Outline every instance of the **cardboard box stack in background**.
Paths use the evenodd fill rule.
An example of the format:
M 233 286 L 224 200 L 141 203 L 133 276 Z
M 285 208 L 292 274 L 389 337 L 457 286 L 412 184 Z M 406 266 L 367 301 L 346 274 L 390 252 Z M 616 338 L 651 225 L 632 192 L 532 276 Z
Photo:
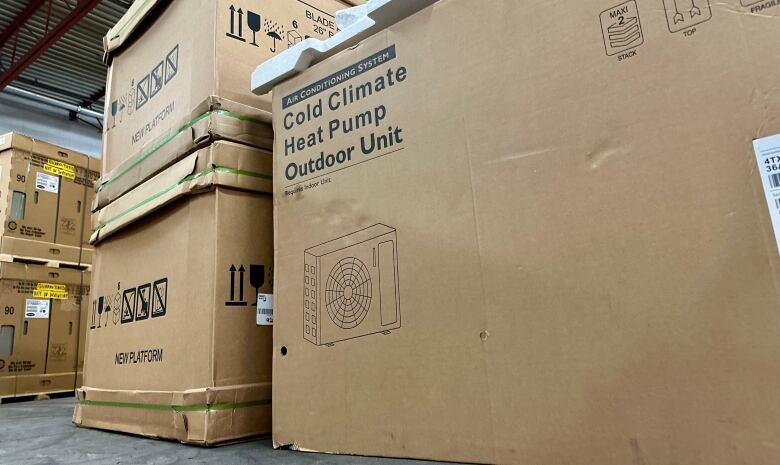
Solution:
M 94 184 L 99 176 L 98 161 L 83 154 L 28 137 L 18 133 L 0 134 L 0 219 L 2 226 L 0 233 L 0 256 L 29 258 L 41 261 L 49 261 L 77 266 L 91 263 L 91 247 L 86 243 L 91 233 L 89 221 L 89 211 L 94 195 Z
M 16 133 L 0 134 L 0 290 L 0 398 L 57 392 L 71 391 L 78 385 L 79 353 L 82 349 L 81 307 L 89 285 L 89 272 L 85 271 L 91 262 L 92 248 L 85 243 L 91 232 L 89 208 L 93 198 L 94 181 L 99 177 L 95 158 Z
M 303 450 L 491 463 L 629 464 L 638 463 L 777 464 L 777 451 L 780 330 L 778 323 L 780 261 L 776 218 L 780 140 L 758 142 L 758 168 L 752 140 L 780 133 L 780 49 L 765 46 L 780 41 L 779 8 L 753 15 L 740 5 L 690 16 L 686 35 L 658 1 L 636 0 L 603 12 L 607 22 L 629 11 L 647 37 L 626 49 L 601 29 L 602 1 L 545 2 L 545 16 L 534 2 L 443 0 L 274 87 L 275 298 L 273 400 L 274 442 Z
M 80 349 L 79 324 L 83 303 L 88 295 L 88 286 L 89 273 L 74 269 L 49 267 L 15 262 L 0 262 L 0 295 L 3 299 L 0 308 L 0 398 L 59 392 L 73 391 L 77 384 L 78 354 Z
M 271 156 L 273 138 L 269 98 L 252 95 L 249 75 L 257 64 L 309 36 L 326 38 L 336 32 L 332 14 L 345 5 L 335 0 L 246 0 L 239 4 L 223 0 L 179 0 L 171 2 L 136 2 L 104 40 L 109 64 L 106 125 L 102 163 L 105 171 L 93 207 L 95 258 L 83 388 L 79 392 L 73 422 L 80 426 L 102 428 L 199 444 L 212 444 L 270 432 L 271 366 L 273 255 Z

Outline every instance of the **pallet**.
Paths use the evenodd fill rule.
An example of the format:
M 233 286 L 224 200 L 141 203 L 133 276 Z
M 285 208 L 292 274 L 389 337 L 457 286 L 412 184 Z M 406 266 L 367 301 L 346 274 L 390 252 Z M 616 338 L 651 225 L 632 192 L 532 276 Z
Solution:
M 0 254 L 0 262 L 29 264 L 38 265 L 54 268 L 66 268 L 84 271 L 92 271 L 92 265 L 90 264 L 78 263 L 30 257 L 17 256 L 6 254 Z
M 59 390 L 57 391 L 29 394 L 25 394 L 17 396 L 12 396 L 0 397 L 0 405 L 3 405 L 11 403 L 26 402 L 49 400 L 53 398 L 61 398 L 75 396 L 75 390 Z

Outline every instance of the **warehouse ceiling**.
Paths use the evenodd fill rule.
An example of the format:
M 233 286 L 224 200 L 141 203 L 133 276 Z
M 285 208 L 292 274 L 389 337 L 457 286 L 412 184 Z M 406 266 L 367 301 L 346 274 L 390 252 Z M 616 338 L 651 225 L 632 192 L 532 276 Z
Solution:
M 127 10 L 133 0 L 1 0 L 0 5 L 0 90 L 11 92 L 34 99 L 39 96 L 70 105 L 92 110 L 99 113 L 103 113 L 106 76 L 106 67 L 103 62 L 102 38 Z M 73 112 L 73 118 L 84 115 Z

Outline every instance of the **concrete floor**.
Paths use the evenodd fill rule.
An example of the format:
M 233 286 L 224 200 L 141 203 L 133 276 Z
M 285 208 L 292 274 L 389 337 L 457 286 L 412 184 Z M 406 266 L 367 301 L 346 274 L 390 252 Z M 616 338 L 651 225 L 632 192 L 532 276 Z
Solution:
M 317 454 L 272 449 L 270 438 L 214 448 L 204 448 L 176 443 L 96 430 L 75 427 L 71 422 L 75 398 L 71 396 L 49 400 L 17 402 L 0 405 L 0 464 L 29 465 L 80 464 L 144 464 L 163 465 L 186 464 L 190 465 L 207 463 L 236 465 L 249 464 L 278 465 L 344 465 L 348 464 L 393 465 L 431 464 L 431 462 Z

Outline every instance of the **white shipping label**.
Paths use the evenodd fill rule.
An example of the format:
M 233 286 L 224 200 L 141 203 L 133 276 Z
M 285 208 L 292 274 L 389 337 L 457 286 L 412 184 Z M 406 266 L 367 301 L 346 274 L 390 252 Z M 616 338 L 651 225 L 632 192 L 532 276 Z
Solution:
M 59 192 L 59 177 L 47 174 L 39 171 L 36 175 L 36 189 L 46 191 L 46 192 L 57 193 Z
M 753 143 L 755 153 L 767 203 L 768 206 L 778 248 L 780 251 L 780 134 L 776 135 L 754 140 Z
M 257 293 L 257 310 L 256 325 L 273 325 L 273 294 L 267 294 Z
M 25 318 L 49 318 L 50 306 L 50 301 L 42 299 L 26 299 L 25 306 Z

